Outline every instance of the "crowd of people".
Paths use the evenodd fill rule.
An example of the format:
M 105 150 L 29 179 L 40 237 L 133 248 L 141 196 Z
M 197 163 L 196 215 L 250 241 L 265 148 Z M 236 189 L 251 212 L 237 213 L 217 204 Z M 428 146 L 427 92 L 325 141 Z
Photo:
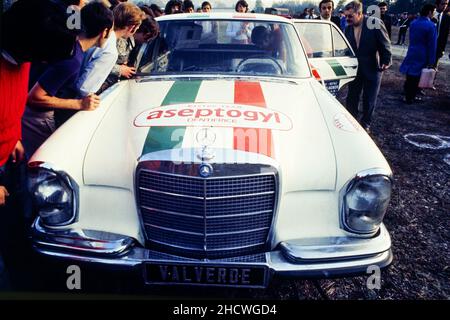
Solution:
M 0 211 L 4 207 L 17 184 L 13 176 L 18 166 L 31 156 L 52 133 L 76 112 L 95 110 L 100 104 L 100 93 L 121 79 L 131 79 L 136 73 L 136 67 L 132 62 L 141 45 L 157 37 L 160 31 L 155 17 L 177 13 L 210 12 L 213 6 L 207 0 L 197 9 L 191 0 L 170 0 L 163 9 L 154 4 L 139 6 L 125 0 L 58 0 L 42 0 L 36 1 L 18 0 L 2 14 L 0 70 Z M 406 37 L 406 30 L 410 32 L 409 50 L 399 70 L 406 76 L 404 88 L 406 104 L 418 101 L 420 75 L 423 68 L 438 68 L 438 62 L 443 57 L 450 27 L 450 16 L 448 10 L 448 0 L 436 0 L 435 4 L 425 4 L 417 17 L 404 13 L 397 17 L 389 14 L 386 2 L 379 2 L 380 13 L 379 28 L 369 28 L 362 4 L 357 0 L 349 2 L 338 15 L 334 15 L 335 7 L 333 0 L 321 0 L 318 15 L 312 7 L 306 10 L 296 18 L 328 20 L 334 23 L 343 30 L 359 61 L 359 68 L 355 80 L 350 83 L 346 104 L 348 110 L 369 132 L 383 72 L 391 66 L 391 31 L 393 24 L 400 28 L 397 44 L 404 44 Z M 226 33 L 234 43 L 260 42 L 263 47 L 268 38 L 267 30 L 238 22 L 229 24 Z M 71 29 L 67 27 L 69 7 L 80 14 L 82 27 Z M 249 4 L 244 0 L 236 1 L 235 11 L 241 13 L 249 12 Z M 359 119 L 359 106 L 362 94 L 362 118 Z M 204 28 L 211 30 L 218 26 L 205 24 Z

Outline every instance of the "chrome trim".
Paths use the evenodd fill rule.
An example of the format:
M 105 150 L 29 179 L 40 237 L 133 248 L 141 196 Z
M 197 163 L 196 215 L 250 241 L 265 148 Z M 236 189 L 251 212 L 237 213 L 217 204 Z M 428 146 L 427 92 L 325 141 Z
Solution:
M 260 214 L 269 213 L 273 212 L 273 210 L 266 210 L 262 211 L 252 212 L 240 214 L 224 215 L 218 215 L 207 217 L 207 219 L 212 219 L 225 218 L 236 217 L 240 217 L 251 216 Z
M 74 251 L 80 251 L 86 253 L 94 254 L 115 255 L 123 253 L 131 248 L 135 242 L 132 238 L 125 236 L 112 233 L 91 230 L 77 229 L 55 230 L 51 230 L 42 225 L 40 217 L 38 217 L 34 222 L 31 228 L 32 233 L 31 235 L 34 245 L 37 245 L 48 248 L 49 250 L 54 249 Z
M 275 236 L 275 227 L 279 212 L 279 203 L 281 195 L 281 169 L 277 161 L 264 155 L 237 150 L 213 148 L 216 156 L 210 163 L 216 165 L 249 164 L 260 165 L 263 171 L 267 168 L 267 172 L 255 173 L 249 173 L 243 170 L 242 175 L 233 174 L 231 175 L 217 175 L 217 169 L 214 173 L 215 176 L 204 178 L 199 177 L 194 173 L 188 171 L 181 173 L 170 173 L 153 169 L 151 170 L 140 167 L 140 163 L 153 161 L 166 162 L 171 162 L 175 164 L 179 164 L 188 163 L 197 165 L 202 163 L 196 156 L 198 148 L 190 148 L 188 149 L 176 149 L 159 151 L 142 155 L 138 160 L 138 165 L 134 173 L 134 189 L 137 190 L 138 184 L 137 178 L 141 170 L 183 178 L 189 177 L 194 179 L 205 180 L 210 180 L 228 178 L 242 178 L 273 174 L 275 181 L 276 191 L 274 195 L 274 205 L 272 219 L 267 238 L 264 245 L 268 250 L 273 249 Z M 145 230 L 145 226 L 138 197 L 136 197 L 136 206 L 138 210 L 142 230 Z M 253 247 L 254 245 L 234 248 L 225 248 L 220 250 L 244 249 L 247 247 Z M 215 250 L 207 249 L 210 251 L 221 251 Z M 213 219 L 214 217 L 206 217 Z M 200 216 L 198 218 L 205 218 Z M 177 246 L 167 245 L 173 247 Z
M 205 235 L 207 236 L 218 236 L 225 235 L 242 234 L 254 232 L 261 231 L 269 229 L 269 227 L 261 227 L 263 228 L 249 229 L 241 231 L 237 231 L 218 233 L 211 233 Z
M 168 214 L 180 216 L 186 217 L 199 219 L 203 219 L 203 216 L 199 216 L 182 213 L 178 213 L 178 212 L 164 210 L 158 209 L 153 208 L 145 206 L 142 206 L 140 207 L 150 211 L 154 211 Z
M 292 78 L 274 78 L 269 76 L 265 76 L 257 77 L 250 75 L 247 76 L 243 75 L 206 74 L 181 74 L 149 75 L 144 73 L 140 73 L 137 78 L 133 79 L 138 83 L 142 83 L 156 81 L 192 80 L 200 79 L 210 81 L 230 80 L 231 81 L 239 80 L 248 81 L 270 82 L 279 83 L 284 83 L 294 85 L 298 85 L 300 81 L 315 79 L 311 77 L 299 78 L 294 77 Z M 132 81 L 130 80 L 124 80 L 127 81 Z
M 377 266 L 381 268 L 387 267 L 393 260 L 392 250 L 387 251 L 377 255 L 355 259 L 341 260 L 331 260 L 318 263 L 310 263 L 294 264 L 289 262 L 280 251 L 271 252 L 269 265 L 276 274 L 284 277 L 319 278 L 324 278 L 355 275 L 363 274 L 367 274 L 367 270 L 369 266 Z
M 157 190 L 147 188 L 139 187 L 140 190 L 167 195 L 178 197 L 194 199 L 199 200 L 218 200 L 227 199 L 242 198 L 256 196 L 274 194 L 274 192 L 272 191 L 263 192 L 239 195 L 228 196 L 214 197 L 201 197 L 185 195 L 173 193 Z M 142 169 L 141 171 L 157 173 L 157 174 L 161 174 L 161 172 Z M 244 178 L 246 176 L 237 176 L 240 178 Z M 246 177 L 252 177 L 255 175 L 250 175 Z M 224 179 L 225 177 L 219 177 L 219 179 Z M 228 179 L 232 179 L 232 177 L 226 177 Z M 210 178 L 201 178 L 207 180 Z M 185 176 L 180 176 L 183 177 L 187 177 Z M 217 176 L 216 179 L 218 179 Z
M 208 249 L 208 251 L 215 252 L 227 250 L 237 250 L 255 247 L 265 244 L 264 242 L 260 242 L 262 243 L 257 243 L 255 244 L 237 247 L 233 247 L 214 249 Z M 162 245 L 179 249 L 191 250 L 192 251 L 197 250 L 199 249 L 185 246 L 170 244 L 169 244 L 155 240 L 151 241 L 159 244 Z M 163 252 L 166 254 L 170 254 L 171 253 L 167 253 Z M 183 257 L 186 258 L 188 257 Z
M 205 234 L 203 233 L 199 233 L 187 231 L 175 229 L 163 227 L 161 226 L 157 226 L 152 224 L 146 223 L 143 224 L 145 225 L 154 228 L 158 229 L 172 232 L 185 234 L 197 236 L 202 236 Z
M 130 246 L 121 254 L 105 253 L 94 255 L 90 252 L 71 250 L 63 250 L 64 248 L 55 247 L 41 241 L 34 241 L 33 248 L 39 253 L 45 256 L 67 260 L 96 264 L 110 269 L 115 268 L 131 269 L 142 268 L 145 263 L 166 263 L 202 266 L 214 264 L 221 266 L 259 266 L 269 268 L 271 275 L 306 278 L 311 277 L 317 277 L 324 278 L 334 276 L 345 276 L 355 274 L 366 273 L 369 266 L 377 265 L 382 268 L 392 263 L 392 252 L 389 245 L 390 239 L 387 230 L 383 229 L 378 236 L 371 239 L 363 239 L 347 238 L 343 241 L 338 241 L 339 238 L 324 238 L 286 241 L 279 250 L 265 252 L 265 260 L 252 260 L 246 261 L 245 257 L 240 257 L 221 259 L 195 259 L 160 253 L 137 246 Z M 73 230 L 67 230 L 70 234 Z M 51 241 L 50 235 L 47 241 Z M 33 224 L 33 229 L 37 226 Z
M 49 228 L 54 228 L 63 227 L 74 223 L 78 221 L 79 211 L 79 187 L 75 180 L 66 172 L 57 168 L 53 165 L 47 162 L 35 161 L 30 161 L 27 166 L 28 171 L 39 170 L 46 170 L 51 172 L 55 174 L 63 180 L 69 187 L 72 191 L 73 203 L 73 209 L 72 207 L 73 213 L 72 218 L 66 222 L 60 224 L 50 225 L 44 225 Z M 36 164 L 33 167 L 32 164 Z
M 139 187 L 139 189 L 144 191 L 161 194 L 173 196 L 177 197 L 194 199 L 198 200 L 202 200 L 205 198 L 203 197 L 191 196 L 167 192 L 141 187 Z M 142 169 L 141 171 L 151 172 L 152 171 Z M 155 173 L 159 173 L 154 171 L 153 171 Z
M 327 260 L 344 259 L 373 256 L 388 251 L 391 247 L 391 239 L 384 225 L 382 225 L 377 236 L 373 238 L 367 239 L 347 237 L 336 237 L 313 239 L 299 239 L 286 241 L 280 244 L 281 250 L 290 261 L 301 263 L 310 263 L 319 262 Z
M 147 188 L 139 187 L 140 190 L 162 194 L 170 196 L 200 200 L 216 200 L 229 199 L 244 198 L 258 196 L 262 196 L 270 194 L 274 194 L 274 191 L 259 192 L 255 193 L 250 193 L 239 195 L 230 196 L 216 197 L 206 197 L 206 195 L 203 197 L 190 196 L 183 194 L 169 192 L 151 189 Z M 143 169 L 140 171 L 151 172 L 161 174 L 160 172 L 156 171 L 151 171 Z M 245 178 L 244 176 L 240 176 L 239 178 Z M 255 176 L 251 175 L 247 177 L 253 177 Z M 220 179 L 224 179 L 225 177 L 220 177 Z M 202 179 L 208 180 L 208 178 L 204 178 Z M 228 179 L 233 179 L 231 178 L 230 178 L 226 177 Z
M 271 210 L 267 210 L 263 211 L 259 211 L 246 213 L 242 214 L 222 215 L 218 215 L 206 217 L 206 219 L 231 218 L 229 217 L 242 217 L 256 215 L 266 213 L 270 213 L 273 211 Z M 199 219 L 203 219 L 205 217 L 201 216 L 193 215 L 164 210 L 158 209 L 153 208 L 145 206 L 140 206 L 143 208 L 150 211 L 162 212 L 163 213 L 174 215 L 186 217 Z
M 393 185 L 393 175 L 391 170 L 380 168 L 374 168 L 365 170 L 359 172 L 345 184 L 339 193 L 339 216 L 340 228 L 352 235 L 361 237 L 365 238 L 372 237 L 377 234 L 380 230 L 377 230 L 371 233 L 363 233 L 355 231 L 348 227 L 345 221 L 345 206 L 344 199 L 346 195 L 351 189 L 356 182 L 361 179 L 372 176 L 386 176 L 391 182 L 392 187 Z

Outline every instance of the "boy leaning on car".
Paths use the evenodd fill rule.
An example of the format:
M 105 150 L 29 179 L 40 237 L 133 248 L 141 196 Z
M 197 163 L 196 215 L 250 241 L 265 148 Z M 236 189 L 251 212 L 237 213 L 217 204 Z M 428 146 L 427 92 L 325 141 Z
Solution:
M 114 24 L 114 28 L 103 47 L 93 47 L 86 51 L 77 79 L 74 82 L 72 89 L 77 97 L 82 98 L 88 97 L 93 94 L 97 94 L 113 84 L 122 76 L 126 78 L 130 78 L 135 74 L 135 69 L 119 62 L 120 54 L 118 47 L 119 42 L 123 40 L 127 43 L 128 39 L 137 31 L 145 15 L 141 9 L 132 3 L 119 3 L 113 10 Z M 64 110 L 60 109 L 55 112 L 56 125 L 59 126 L 70 118 L 77 110 Z
M 85 6 L 81 9 L 82 33 L 78 35 L 72 57 L 49 65 L 28 94 L 27 105 L 22 121 L 22 129 L 23 141 L 27 156 L 31 156 L 40 146 L 56 129 L 54 115 L 54 110 L 58 109 L 75 110 L 93 110 L 98 106 L 100 101 L 98 96 L 92 95 L 79 99 L 72 93 L 70 89 L 77 77 L 83 58 L 83 53 L 90 48 L 94 46 L 102 47 L 108 38 L 113 25 L 113 17 L 112 12 L 103 4 L 96 1 Z

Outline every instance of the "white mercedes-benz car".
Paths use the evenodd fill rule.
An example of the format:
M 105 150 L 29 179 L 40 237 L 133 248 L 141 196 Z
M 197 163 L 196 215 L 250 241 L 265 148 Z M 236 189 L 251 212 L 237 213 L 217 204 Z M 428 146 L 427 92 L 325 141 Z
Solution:
M 36 215 L 32 228 L 32 240 L 35 249 L 44 256 L 98 265 L 102 268 L 128 268 L 141 273 L 145 285 L 189 285 L 251 287 L 266 287 L 274 275 L 293 277 L 332 277 L 365 273 L 369 266 L 385 267 L 392 262 L 391 241 L 383 221 L 391 196 L 392 174 L 387 162 L 373 141 L 332 94 L 356 76 L 357 61 L 345 38 L 335 25 L 321 21 L 290 20 L 272 15 L 218 13 L 214 14 L 179 14 L 158 18 L 161 35 L 142 47 L 137 55 L 138 75 L 135 79 L 120 82 L 103 94 L 101 106 L 93 112 L 79 112 L 61 127 L 34 155 L 29 163 L 30 183 Z

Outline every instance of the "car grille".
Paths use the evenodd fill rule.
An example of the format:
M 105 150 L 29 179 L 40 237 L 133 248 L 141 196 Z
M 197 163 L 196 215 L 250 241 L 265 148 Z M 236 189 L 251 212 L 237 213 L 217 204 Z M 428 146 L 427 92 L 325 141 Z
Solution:
M 174 254 L 199 258 L 219 258 L 253 254 L 263 251 L 266 245 L 274 214 L 276 197 L 276 179 L 274 173 L 264 174 L 228 177 L 203 178 L 170 174 L 141 169 L 138 173 L 138 194 L 140 210 L 148 244 L 151 248 Z

